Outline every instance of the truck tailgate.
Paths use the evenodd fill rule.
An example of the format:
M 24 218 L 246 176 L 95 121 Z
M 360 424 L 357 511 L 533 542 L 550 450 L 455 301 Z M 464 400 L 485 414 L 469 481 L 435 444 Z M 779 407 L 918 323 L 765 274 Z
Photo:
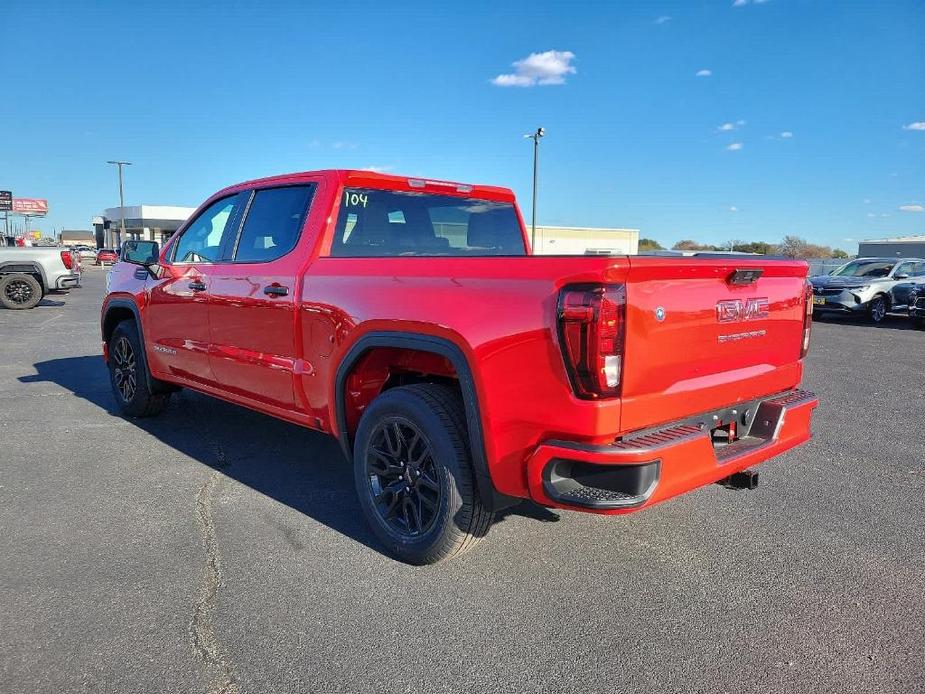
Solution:
M 806 264 L 800 261 L 748 259 L 663 258 L 631 257 L 627 281 L 627 323 L 621 428 L 625 431 L 652 426 L 792 388 L 798 384 L 802 374 L 801 347 L 803 332 Z M 731 281 L 735 272 L 761 270 L 760 277 L 743 285 Z

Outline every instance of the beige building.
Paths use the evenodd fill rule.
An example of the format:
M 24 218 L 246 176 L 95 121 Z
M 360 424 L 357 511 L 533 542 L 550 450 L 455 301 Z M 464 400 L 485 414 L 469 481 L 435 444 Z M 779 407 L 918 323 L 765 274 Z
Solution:
M 536 226 L 535 254 L 546 255 L 626 254 L 633 255 L 638 253 L 639 229 Z M 528 224 L 528 234 L 532 231 Z
M 93 231 L 83 230 L 62 230 L 59 235 L 59 242 L 64 246 L 70 247 L 79 245 L 96 246 L 96 239 Z

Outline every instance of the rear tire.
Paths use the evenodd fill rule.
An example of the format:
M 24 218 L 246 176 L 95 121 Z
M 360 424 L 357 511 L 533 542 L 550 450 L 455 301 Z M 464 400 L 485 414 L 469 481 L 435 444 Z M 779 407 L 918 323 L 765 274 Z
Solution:
M 0 277 L 0 302 L 4 307 L 14 310 L 30 309 L 36 306 L 43 298 L 42 286 L 36 278 L 30 275 L 22 273 L 15 273 Z
M 475 482 L 462 401 L 457 391 L 448 386 L 435 384 L 415 384 L 389 389 L 373 401 L 361 419 L 354 446 L 354 476 L 361 507 L 373 531 L 391 556 L 411 564 L 434 564 L 468 551 L 488 532 L 494 514 L 483 506 Z
M 114 330 L 108 344 L 110 380 L 114 396 L 120 408 L 125 415 L 139 418 L 155 416 L 161 413 L 169 403 L 171 393 L 153 393 L 148 386 L 150 381 L 146 362 L 135 323 L 131 320 L 126 320 L 119 323 Z
M 884 320 L 887 310 L 887 303 L 885 298 L 881 295 L 873 298 L 870 303 L 867 310 L 868 317 L 873 323 L 878 324 Z

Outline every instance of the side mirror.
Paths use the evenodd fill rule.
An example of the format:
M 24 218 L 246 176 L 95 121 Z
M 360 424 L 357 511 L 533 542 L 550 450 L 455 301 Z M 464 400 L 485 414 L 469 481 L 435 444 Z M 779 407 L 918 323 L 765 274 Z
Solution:
M 900 280 L 904 280 L 909 278 L 909 274 L 905 273 L 899 273 L 895 275 L 894 274 L 894 279 Z
M 124 262 L 145 266 L 150 266 L 156 264 L 159 258 L 159 246 L 157 242 L 140 240 L 130 240 L 123 243 L 121 258 Z
M 147 270 L 151 277 L 157 279 L 159 271 L 158 263 L 159 257 L 159 244 L 153 241 L 135 240 L 130 240 L 123 243 L 121 253 L 121 259 L 125 262 L 142 266 Z

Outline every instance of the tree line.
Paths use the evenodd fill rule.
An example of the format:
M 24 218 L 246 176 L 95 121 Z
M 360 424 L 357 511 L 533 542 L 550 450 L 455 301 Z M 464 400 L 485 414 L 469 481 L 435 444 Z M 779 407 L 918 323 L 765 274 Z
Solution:
M 799 236 L 788 235 L 783 238 L 779 244 L 773 244 L 761 241 L 748 242 L 739 240 L 732 240 L 720 245 L 701 244 L 689 239 L 679 241 L 672 246 L 670 250 L 685 251 L 728 251 L 769 255 L 777 255 L 786 257 L 807 259 L 812 258 L 847 258 L 851 257 L 847 252 L 839 248 L 832 248 L 828 246 L 812 244 Z M 656 250 L 666 250 L 657 240 L 642 237 L 639 242 L 639 252 L 644 252 Z

